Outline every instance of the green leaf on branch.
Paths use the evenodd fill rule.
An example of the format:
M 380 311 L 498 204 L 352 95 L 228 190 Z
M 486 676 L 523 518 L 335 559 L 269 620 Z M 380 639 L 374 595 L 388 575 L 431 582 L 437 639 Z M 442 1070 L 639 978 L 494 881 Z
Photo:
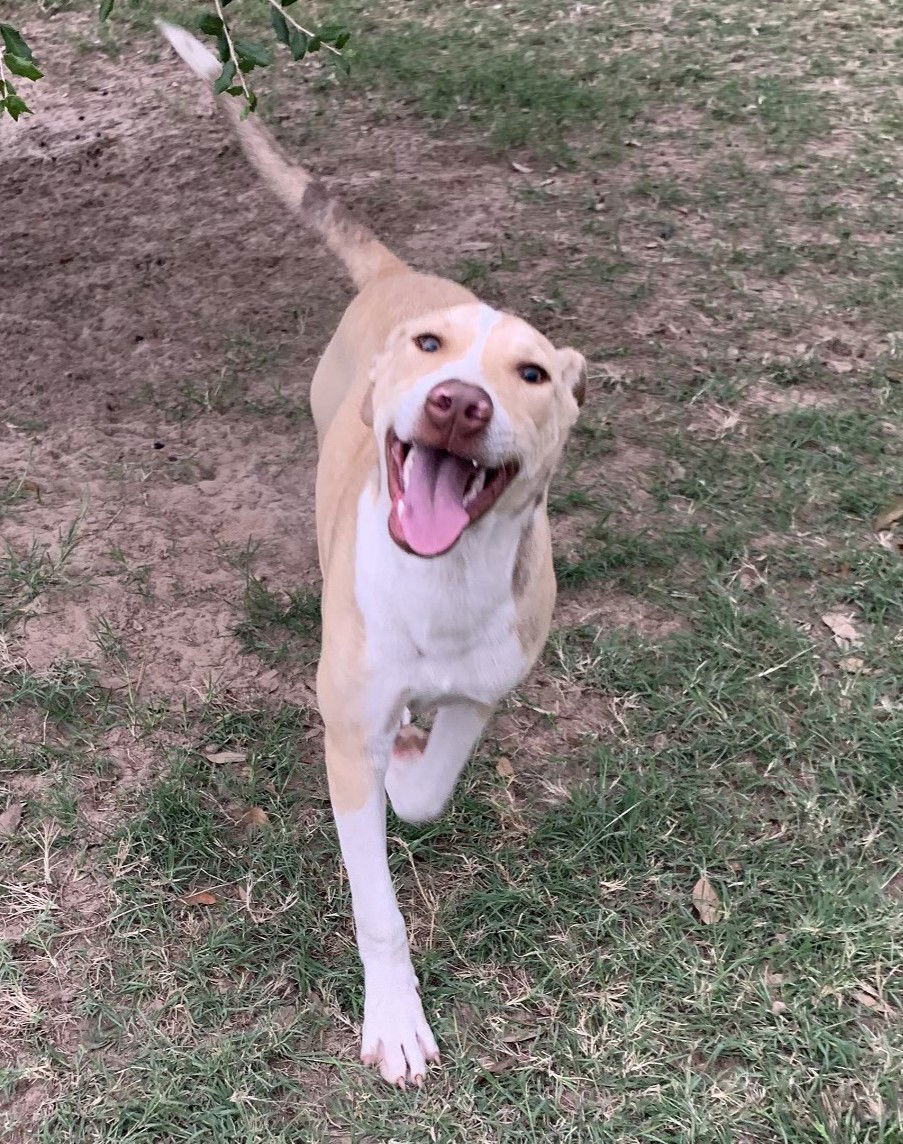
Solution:
M 279 10 L 275 8 L 271 8 L 271 19 L 272 27 L 278 41 L 286 46 L 290 46 L 291 30 L 285 18 Z
M 221 72 L 214 85 L 214 89 L 216 93 L 222 93 L 228 90 L 231 86 L 236 73 L 236 69 L 235 62 L 229 58 L 224 64 Z
M 217 49 L 220 60 L 225 63 L 231 60 L 231 54 L 228 39 L 223 31 L 217 36 Z
M 218 36 L 224 31 L 224 25 L 222 19 L 218 16 L 212 13 L 205 13 L 200 18 L 198 22 L 198 26 L 201 32 L 209 35 Z
M 308 52 L 314 52 L 319 51 L 321 44 L 321 39 L 317 34 L 309 38 L 307 48 Z
M 113 8 L 115 0 L 101 0 L 99 11 L 99 19 L 104 22 L 109 16 Z
M 292 28 L 289 45 L 293 60 L 299 61 L 303 59 L 308 49 L 308 38 L 304 33 Z
M 0 110 L 6 110 L 13 120 L 17 121 L 22 114 L 31 114 L 30 109 L 18 95 L 13 93 L 7 95 L 0 103 Z
M 330 44 L 334 44 L 336 40 L 344 36 L 347 38 L 347 30 L 345 26 L 341 24 L 326 25 L 319 29 L 317 33 L 318 38 L 324 43 Z
M 9 71 L 18 76 L 32 80 L 37 80 L 43 77 L 43 73 L 30 61 L 11 54 L 7 52 L 3 58 L 4 65 Z
M 17 29 L 8 24 L 0 23 L 0 37 L 3 41 L 4 49 L 7 54 L 29 62 L 34 62 L 34 57 L 26 42 Z
M 272 63 L 272 55 L 265 47 L 241 38 L 234 38 L 233 42 L 236 54 L 240 62 L 239 66 L 243 72 L 248 71 L 255 67 L 266 67 Z

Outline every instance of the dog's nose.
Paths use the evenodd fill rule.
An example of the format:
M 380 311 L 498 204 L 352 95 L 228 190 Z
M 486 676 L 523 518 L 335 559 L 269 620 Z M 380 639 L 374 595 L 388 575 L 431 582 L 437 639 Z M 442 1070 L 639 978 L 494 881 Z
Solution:
M 426 418 L 433 428 L 450 437 L 470 437 L 486 428 L 493 415 L 493 406 L 491 398 L 482 388 L 459 380 L 451 380 L 437 384 L 427 396 L 425 407 Z

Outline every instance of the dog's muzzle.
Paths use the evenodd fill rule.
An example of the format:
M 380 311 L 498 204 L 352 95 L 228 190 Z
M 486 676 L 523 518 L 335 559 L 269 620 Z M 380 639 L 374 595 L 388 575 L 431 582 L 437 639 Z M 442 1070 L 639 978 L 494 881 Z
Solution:
M 395 542 L 408 552 L 425 557 L 439 556 L 452 548 L 466 528 L 488 512 L 520 468 L 515 460 L 491 467 L 484 464 L 485 438 L 494 413 L 492 399 L 481 387 L 452 379 L 436 385 L 427 396 L 411 442 L 403 441 L 390 429 L 385 441 L 390 501 L 389 532 Z

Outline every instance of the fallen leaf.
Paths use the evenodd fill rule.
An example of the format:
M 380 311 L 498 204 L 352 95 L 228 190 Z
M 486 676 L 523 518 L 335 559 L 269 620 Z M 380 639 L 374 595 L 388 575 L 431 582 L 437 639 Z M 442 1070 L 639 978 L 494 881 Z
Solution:
M 496 767 L 496 771 L 499 776 L 506 779 L 513 779 L 515 775 L 514 768 L 509 758 L 501 757 L 497 760 Z
M 37 501 L 40 505 L 42 502 L 42 498 L 41 489 L 38 483 L 30 479 L 26 479 L 20 482 L 20 488 L 25 491 L 34 493 Z
M 532 173 L 533 168 L 512 160 L 511 163 L 511 167 L 516 171 L 523 174 L 527 174 Z
M 539 1034 L 539 1028 L 524 1028 L 515 1028 L 506 1033 L 502 1036 L 502 1040 L 507 1044 L 518 1044 L 524 1042 L 531 1041 L 537 1038 Z
M 839 666 L 845 671 L 852 673 L 860 672 L 864 667 L 864 662 L 861 658 L 854 656 L 843 657 L 839 662 Z
M 781 1014 L 787 1010 L 787 1005 L 783 1002 L 779 1000 L 773 1000 L 771 1007 L 771 1012 L 775 1014 Z
M 501 1059 L 495 1059 L 486 1057 L 480 1058 L 478 1062 L 483 1071 L 495 1075 L 507 1072 L 519 1062 L 515 1056 L 511 1055 Z
M 181 900 L 185 905 L 194 906 L 213 906 L 218 904 L 219 900 L 216 895 L 208 891 L 200 891 L 183 897 Z
M 874 527 L 876 531 L 884 531 L 888 529 L 899 520 L 903 519 L 903 495 L 895 497 L 879 514 L 874 521 Z
M 862 637 L 855 627 L 850 616 L 842 613 L 827 613 L 821 617 L 822 623 L 830 629 L 835 637 L 835 642 L 842 647 L 848 644 L 857 644 L 861 642 Z
M 205 753 L 206 759 L 215 765 L 222 765 L 232 763 L 237 763 L 245 761 L 247 757 L 246 753 L 241 751 L 226 751 L 212 752 Z
M 833 359 L 827 359 L 826 364 L 835 372 L 839 374 L 847 374 L 853 371 L 854 367 L 853 363 L 847 360 Z
M 692 903 L 701 921 L 705 924 L 713 924 L 721 918 L 721 906 L 718 896 L 706 876 L 702 876 L 696 883 L 692 891 Z
M 0 814 L 0 838 L 8 838 L 13 836 L 17 829 L 21 820 L 23 809 L 23 804 L 19 802 L 10 802 L 7 809 Z
M 719 415 L 716 415 L 714 419 L 717 427 L 720 433 L 726 433 L 736 428 L 740 421 L 740 413 L 733 411 Z
M 260 807 L 252 807 L 247 810 L 239 819 L 236 824 L 239 828 L 251 831 L 269 824 L 269 818 L 266 812 Z
M 882 999 L 871 987 L 865 986 L 853 992 L 853 999 L 860 1003 L 865 1007 L 880 1013 L 884 1016 L 889 1017 L 895 1016 L 895 1010 Z

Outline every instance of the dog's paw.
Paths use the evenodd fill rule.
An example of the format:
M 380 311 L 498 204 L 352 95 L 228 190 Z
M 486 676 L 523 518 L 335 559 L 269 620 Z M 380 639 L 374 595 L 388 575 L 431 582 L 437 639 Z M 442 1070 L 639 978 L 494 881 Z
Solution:
M 408 985 L 399 986 L 393 981 L 376 982 L 371 978 L 367 985 L 360 1060 L 367 1066 L 377 1066 L 384 1080 L 403 1089 L 410 1083 L 419 1088 L 425 1079 L 428 1063 L 439 1064 L 438 1048 L 424 1015 L 415 979 Z

